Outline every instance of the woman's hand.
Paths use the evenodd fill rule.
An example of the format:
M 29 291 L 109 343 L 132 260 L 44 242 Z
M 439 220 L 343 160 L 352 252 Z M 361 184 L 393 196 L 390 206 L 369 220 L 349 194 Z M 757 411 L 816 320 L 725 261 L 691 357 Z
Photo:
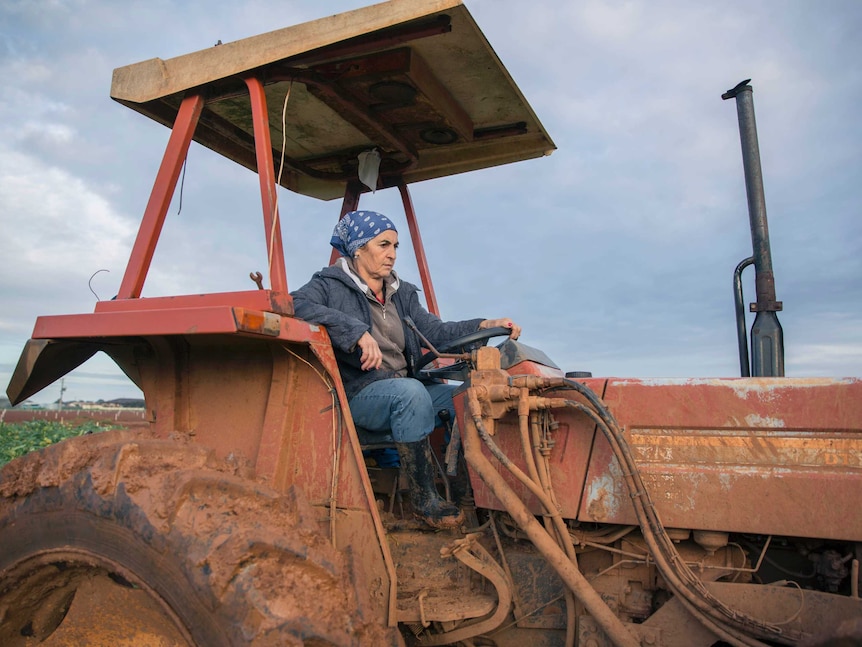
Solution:
M 512 340 L 518 339 L 521 333 L 521 327 L 508 318 L 501 318 L 497 319 L 485 320 L 479 324 L 479 329 L 486 329 L 496 327 L 504 327 L 512 329 L 509 335 Z
M 382 353 L 376 340 L 372 337 L 370 333 L 366 331 L 360 338 L 357 343 L 361 351 L 361 368 L 366 371 L 378 369 L 382 363 Z

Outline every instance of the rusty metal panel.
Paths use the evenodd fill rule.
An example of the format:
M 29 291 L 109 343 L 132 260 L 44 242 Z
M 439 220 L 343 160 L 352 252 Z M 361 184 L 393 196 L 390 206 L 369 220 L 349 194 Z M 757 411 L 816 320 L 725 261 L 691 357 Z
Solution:
M 147 402 L 148 417 L 157 436 L 166 437 L 184 436 L 214 451 L 244 477 L 258 479 L 281 493 L 297 486 L 318 515 L 322 530 L 336 546 L 356 545 L 354 556 L 364 572 L 376 574 L 368 585 L 377 614 L 394 622 L 395 572 L 355 432 L 334 406 L 338 400 L 346 412 L 346 400 L 326 332 L 318 327 L 284 317 L 303 330 L 312 342 L 288 344 L 278 339 L 222 335 L 150 336 L 136 358 Z M 355 545 L 356 535 L 369 539 L 364 544 Z
M 119 337 L 164 335 L 241 334 L 260 333 L 286 340 L 305 342 L 320 338 L 320 328 L 297 319 L 279 315 L 263 310 L 257 311 L 262 317 L 266 312 L 267 328 L 244 327 L 242 313 L 251 314 L 256 310 L 247 308 L 240 302 L 236 305 L 199 305 L 194 302 L 190 305 L 178 302 L 165 308 L 148 308 L 150 299 L 135 300 L 141 307 L 127 308 L 84 314 L 43 316 L 36 319 L 32 339 L 84 339 L 99 340 L 104 338 Z
M 313 342 L 328 340 L 327 334 L 318 327 L 282 314 L 292 313 L 292 301 L 288 294 L 266 290 L 104 301 L 97 303 L 94 313 L 40 317 L 15 369 L 7 391 L 11 401 L 18 403 L 74 369 L 101 349 L 116 359 L 123 352 L 115 340 L 170 335 L 232 334 L 238 336 L 277 338 L 283 341 Z M 131 365 L 121 363 L 122 368 L 139 387 L 136 365 L 133 361 Z
M 564 414 L 559 418 L 560 426 L 556 433 L 556 443 L 550 458 L 551 479 L 564 517 L 576 519 L 587 466 L 587 460 L 594 433 L 592 425 L 588 425 L 571 414 Z M 522 471 L 526 471 L 516 419 L 507 418 L 496 425 L 495 441 L 503 451 Z M 508 485 L 535 514 L 542 514 L 542 508 L 533 494 L 492 456 L 486 447 L 483 452 L 498 470 Z M 482 481 L 476 477 L 471 480 L 477 507 L 501 510 L 505 509 Z
M 227 307 L 163 310 L 143 310 L 136 312 L 97 313 L 89 314 L 44 316 L 37 318 L 33 333 L 33 339 L 85 338 L 90 337 L 121 337 L 137 335 L 197 334 L 235 332 L 237 328 L 231 309 Z
M 185 295 L 149 297 L 144 298 L 103 300 L 96 303 L 94 313 L 150 310 L 160 310 L 182 308 L 224 306 L 238 306 L 286 315 L 293 315 L 293 305 L 292 298 L 288 293 L 260 289 L 252 290 Z
M 562 515 L 570 519 L 577 518 L 589 461 L 595 437 L 595 425 L 584 417 L 572 411 L 561 409 L 553 413 L 558 426 L 554 434 L 556 442 L 550 456 L 551 478 Z M 495 441 L 507 456 L 522 470 L 526 469 L 518 427 L 518 417 L 512 412 L 496 424 Z M 532 512 L 538 515 L 543 513 L 542 507 L 528 488 L 510 473 L 484 446 L 482 451 L 496 467 L 506 482 Z M 506 510 L 503 505 L 485 484 L 473 473 L 470 478 L 477 507 L 495 510 Z M 533 375 L 545 377 L 557 377 L 561 375 L 561 370 L 530 361 L 522 361 L 506 370 L 512 375 Z M 603 393 L 605 382 L 603 378 L 581 380 L 597 393 Z M 461 398 L 455 397 L 455 410 L 459 420 L 464 421 L 464 404 Z
M 609 380 L 604 399 L 622 428 L 664 525 L 671 527 L 855 540 L 862 540 L 862 517 L 858 513 L 858 503 L 862 495 L 862 381 L 853 379 L 741 378 L 735 379 L 645 380 Z M 597 436 L 578 516 L 580 520 L 627 524 L 636 522 L 616 461 L 605 438 Z
M 553 413 L 558 426 L 554 434 L 555 444 L 550 455 L 550 474 L 557 500 L 563 516 L 567 518 L 577 518 L 590 455 L 595 435 L 595 425 L 584 417 L 571 410 L 561 409 Z M 495 441 L 507 456 L 522 470 L 526 470 L 518 427 L 518 420 L 516 414 L 509 414 L 495 425 Z M 491 455 L 487 448 L 483 448 L 483 452 L 498 470 L 508 485 L 535 514 L 542 514 L 543 510 L 535 496 Z M 477 506 L 491 509 L 506 510 L 484 483 L 475 475 L 471 475 L 471 481 Z M 546 373 L 559 374 L 555 369 L 524 361 L 511 369 L 511 373 L 542 375 Z M 600 393 L 604 383 L 603 379 L 584 380 L 592 388 Z M 463 404 L 460 398 L 456 398 L 455 403 L 459 420 L 463 420 L 462 416 Z

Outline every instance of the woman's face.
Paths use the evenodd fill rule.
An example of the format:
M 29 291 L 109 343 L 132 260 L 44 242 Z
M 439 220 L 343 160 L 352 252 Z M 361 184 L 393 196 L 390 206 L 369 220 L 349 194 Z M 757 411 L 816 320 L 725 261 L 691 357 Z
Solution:
M 388 229 L 357 250 L 354 255 L 354 264 L 360 276 L 367 282 L 371 279 L 376 280 L 381 280 L 389 276 L 393 269 L 396 258 L 396 252 L 398 245 L 398 237 L 397 232 Z

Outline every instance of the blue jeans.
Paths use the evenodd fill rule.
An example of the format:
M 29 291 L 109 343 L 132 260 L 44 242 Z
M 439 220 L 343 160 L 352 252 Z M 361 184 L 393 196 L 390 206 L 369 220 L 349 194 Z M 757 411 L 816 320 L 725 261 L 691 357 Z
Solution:
M 349 400 L 350 409 L 355 424 L 381 436 L 367 439 L 372 442 L 390 440 L 401 443 L 415 442 L 426 438 L 440 422 L 436 412 L 442 409 L 449 409 L 450 419 L 454 420 L 455 416 L 452 394 L 457 386 L 449 384 L 425 384 L 413 378 L 395 378 L 374 381 Z

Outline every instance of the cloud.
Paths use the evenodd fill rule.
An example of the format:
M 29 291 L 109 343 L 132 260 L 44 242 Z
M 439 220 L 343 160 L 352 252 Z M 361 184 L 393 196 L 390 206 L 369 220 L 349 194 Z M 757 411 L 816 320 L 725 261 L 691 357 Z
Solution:
M 862 323 L 858 315 L 845 312 L 826 312 L 815 313 L 807 327 L 800 330 L 785 330 L 785 337 L 793 335 L 797 336 L 788 347 L 787 362 L 792 374 L 805 376 L 842 377 L 860 375 L 857 367 L 862 366 L 862 343 L 859 333 Z
M 3 270 L 0 274 L 0 291 L 7 306 L 0 310 L 0 350 L 6 363 L 0 371 L 0 380 L 5 385 L 11 376 L 11 369 L 38 315 L 79 312 L 97 299 L 90 291 L 90 285 L 103 299 L 112 296 L 121 277 L 135 228 L 130 220 L 117 212 L 109 201 L 84 181 L 63 169 L 46 165 L 36 158 L 0 145 L 0 250 Z M 117 384 L 119 370 L 112 365 L 96 364 L 102 368 L 103 381 L 88 379 L 96 388 L 105 388 L 105 393 L 132 393 L 137 390 L 125 377 Z M 110 276 L 100 273 L 104 268 L 114 272 Z M 79 379 L 73 375 L 71 383 Z
M 26 283 L 43 288 L 50 278 L 60 275 L 73 279 L 87 277 L 101 267 L 115 267 L 125 254 L 134 228 L 130 221 L 114 212 L 110 203 L 80 180 L 62 169 L 47 167 L 29 156 L 6 149 L 0 149 L 0 216 L 5 234 L 0 241 L 0 252 L 10 267 L 28 267 Z M 82 259 L 90 260 L 90 264 L 82 263 Z

